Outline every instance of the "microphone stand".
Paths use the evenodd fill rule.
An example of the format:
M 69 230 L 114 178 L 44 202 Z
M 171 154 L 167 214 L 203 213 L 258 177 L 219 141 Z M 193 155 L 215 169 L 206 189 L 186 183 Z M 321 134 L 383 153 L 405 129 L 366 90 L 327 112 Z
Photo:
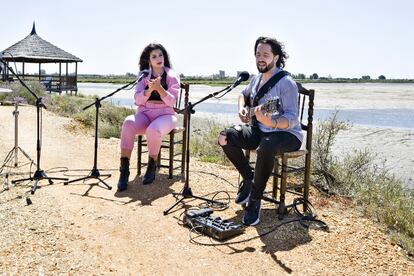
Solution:
M 44 171 L 40 167 L 41 145 L 40 137 L 41 137 L 40 119 L 41 109 L 42 107 L 47 109 L 42 101 L 42 97 L 38 97 L 26 84 L 13 70 L 12 68 L 8 66 L 6 62 L 2 58 L 0 60 L 8 69 L 19 81 L 36 99 L 37 121 L 37 169 L 32 177 L 16 180 L 11 181 L 14 184 L 20 182 L 27 181 L 25 180 L 36 181 L 33 185 L 31 190 L 31 194 L 34 194 L 37 188 L 38 183 L 40 180 L 47 179 L 49 182 L 49 184 L 53 184 L 53 180 L 69 180 L 66 178 L 48 177 Z
M 15 118 L 15 128 L 14 137 L 15 143 L 14 147 L 10 150 L 5 159 L 2 166 L 0 168 L 0 173 L 2 172 L 3 168 L 12 166 L 8 165 L 10 161 L 14 159 L 14 167 L 17 168 L 18 166 L 18 154 L 19 150 L 30 162 L 29 164 L 34 164 L 34 160 L 32 160 L 28 154 L 18 145 L 18 118 L 19 114 L 18 107 L 20 104 L 22 102 L 16 99 L 14 101 L 15 109 L 12 113 Z M 25 165 L 24 163 L 22 166 Z
M 70 181 L 66 181 L 65 180 L 64 185 L 75 182 L 88 179 L 93 178 L 98 180 L 107 187 L 108 191 L 112 189 L 112 187 L 110 186 L 103 180 L 99 177 L 107 177 L 107 178 L 111 177 L 111 174 L 100 174 L 99 170 L 97 167 L 97 161 L 98 139 L 98 125 L 99 109 L 101 106 L 101 101 L 109 97 L 131 85 L 133 85 L 131 88 L 137 83 L 137 79 L 119 88 L 113 92 L 101 98 L 96 98 L 95 102 L 83 108 L 84 111 L 94 105 L 96 107 L 95 118 L 95 131 L 94 154 L 94 162 L 93 167 L 89 174 L 87 176 L 76 179 Z
M 187 139 L 186 140 L 186 164 L 185 179 L 185 183 L 183 189 L 180 193 L 171 193 L 175 197 L 181 196 L 181 198 L 176 201 L 173 205 L 163 212 L 164 215 L 168 215 L 171 210 L 185 199 L 192 198 L 203 200 L 209 203 L 218 205 L 223 206 L 225 203 L 219 201 L 213 200 L 198 196 L 194 195 L 189 185 L 189 176 L 190 154 L 189 150 L 190 146 L 190 124 L 191 114 L 195 113 L 194 107 L 208 99 L 209 99 L 224 91 L 227 92 L 221 96 L 223 96 L 229 92 L 234 88 L 229 85 L 223 89 L 217 92 L 208 95 L 197 102 L 193 104 L 190 101 L 184 109 L 178 111 L 179 114 L 185 114 L 186 118 L 185 129 Z

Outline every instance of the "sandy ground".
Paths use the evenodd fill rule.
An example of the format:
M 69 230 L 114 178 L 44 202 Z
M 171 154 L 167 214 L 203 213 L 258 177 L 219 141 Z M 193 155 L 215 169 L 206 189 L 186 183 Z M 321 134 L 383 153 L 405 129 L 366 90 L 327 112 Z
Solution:
M 167 179 L 167 171 L 162 169 L 153 185 L 143 186 L 140 175 L 134 178 L 137 166 L 132 165 L 132 180 L 127 191 L 122 193 L 116 192 L 116 188 L 119 148 L 117 139 L 99 139 L 98 166 L 102 173 L 113 173 L 112 177 L 106 180 L 114 189 L 107 190 L 93 180 L 65 185 L 60 180 L 51 185 L 45 180 L 39 181 L 39 187 L 33 196 L 29 192 L 32 183 L 28 182 L 17 185 L 9 184 L 9 190 L 0 192 L 0 273 L 7 275 L 57 274 L 90 275 L 110 274 L 115 275 L 187 275 L 202 274 L 225 275 L 281 275 L 285 274 L 304 275 L 414 275 L 414 261 L 406 257 L 400 247 L 392 242 L 379 226 L 359 214 L 345 201 L 322 199 L 312 194 L 312 199 L 319 217 L 329 225 L 330 232 L 304 228 L 297 222 L 281 226 L 268 235 L 247 241 L 282 223 L 276 219 L 275 207 L 267 203 L 262 206 L 262 222 L 257 226 L 247 228 L 244 234 L 229 241 L 241 243 L 229 245 L 203 246 L 189 241 L 189 229 L 179 225 L 179 217 L 184 210 L 180 204 L 171 214 L 164 216 L 162 212 L 175 202 L 172 192 L 179 192 L 184 185 L 178 175 L 171 180 Z M 48 112 L 43 112 L 43 137 L 41 167 L 50 176 L 76 178 L 89 172 L 93 164 L 93 136 L 83 131 L 70 119 L 58 117 Z M 227 191 L 232 198 L 229 208 L 223 211 L 215 211 L 214 215 L 240 223 L 243 210 L 233 202 L 237 183 L 237 173 L 232 169 L 217 165 L 204 163 L 191 159 L 190 184 L 195 194 L 206 196 L 221 190 Z M 36 158 L 36 110 L 32 107 L 24 106 L 20 108 L 20 130 L 19 145 L 32 159 Z M 0 157 L 4 158 L 9 150 L 14 147 L 14 120 L 12 115 L 13 107 L 0 105 Z M 15 175 L 10 178 L 18 179 L 28 175 L 29 165 L 10 172 L 25 172 L 25 175 Z M 218 244 L 213 240 L 193 234 L 199 243 Z M 203 201 L 186 199 L 185 208 L 196 207 Z M 33 204 L 26 205 L 26 197 L 30 198 Z M 21 153 L 18 161 L 26 161 Z M 0 177 L 0 185 L 5 179 Z

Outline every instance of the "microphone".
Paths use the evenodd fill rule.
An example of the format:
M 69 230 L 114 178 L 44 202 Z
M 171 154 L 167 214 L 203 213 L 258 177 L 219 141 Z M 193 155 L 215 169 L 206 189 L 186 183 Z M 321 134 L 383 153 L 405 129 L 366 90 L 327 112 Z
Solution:
M 229 89 L 229 91 L 231 90 L 237 86 L 242 82 L 248 80 L 250 75 L 249 74 L 247 71 L 242 71 L 239 75 L 237 79 L 231 86 Z
M 139 73 L 137 82 L 139 82 L 144 78 L 148 76 L 149 72 L 149 70 L 147 69 L 142 70 L 140 73 Z

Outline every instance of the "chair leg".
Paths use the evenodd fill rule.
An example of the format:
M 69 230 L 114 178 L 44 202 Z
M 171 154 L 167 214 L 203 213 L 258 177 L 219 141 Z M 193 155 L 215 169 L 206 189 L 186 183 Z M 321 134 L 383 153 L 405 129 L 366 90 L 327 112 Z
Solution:
M 186 130 L 184 130 L 182 138 L 182 144 L 181 161 L 181 175 L 185 177 L 185 173 L 186 159 L 186 153 L 187 139 L 187 135 Z M 185 180 L 184 178 L 184 182 Z
M 275 199 L 277 199 L 277 191 L 279 184 L 279 168 L 278 157 L 275 157 L 274 161 L 273 176 L 273 182 L 272 197 Z
M 173 177 L 173 169 L 174 161 L 173 163 L 174 155 L 174 133 L 172 132 L 170 133 L 169 148 L 169 177 L 167 178 L 172 179 Z
M 142 137 L 140 134 L 138 137 L 137 154 L 137 175 L 141 175 L 141 171 L 142 157 Z
M 280 197 L 280 201 L 278 209 L 279 219 L 283 219 L 284 215 L 287 213 L 285 201 L 286 188 L 287 182 L 287 158 L 283 153 L 282 158 L 282 173 L 281 178 Z
M 303 189 L 305 201 L 303 205 L 303 212 L 306 212 L 308 206 L 307 202 L 309 201 L 309 195 L 310 177 L 310 166 L 311 158 L 310 153 L 307 153 L 305 159 L 305 163 L 304 182 L 304 189 Z
M 156 161 L 157 163 L 157 171 L 159 171 L 161 163 L 161 157 L 162 159 L 161 154 L 161 148 Z

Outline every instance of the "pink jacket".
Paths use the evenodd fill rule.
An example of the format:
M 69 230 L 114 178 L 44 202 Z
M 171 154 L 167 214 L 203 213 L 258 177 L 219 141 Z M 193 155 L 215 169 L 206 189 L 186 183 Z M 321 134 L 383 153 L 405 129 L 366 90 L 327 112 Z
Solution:
M 178 77 L 175 72 L 171 69 L 165 66 L 165 71 L 167 75 L 166 81 L 168 86 L 167 95 L 161 99 L 166 106 L 173 107 L 176 101 L 177 97 L 180 87 L 180 81 Z M 134 98 L 135 98 L 135 104 L 138 106 L 145 106 L 145 105 L 149 97 L 144 96 L 144 92 L 147 82 L 151 76 L 151 70 L 150 74 L 145 78 L 140 81 L 136 86 Z

